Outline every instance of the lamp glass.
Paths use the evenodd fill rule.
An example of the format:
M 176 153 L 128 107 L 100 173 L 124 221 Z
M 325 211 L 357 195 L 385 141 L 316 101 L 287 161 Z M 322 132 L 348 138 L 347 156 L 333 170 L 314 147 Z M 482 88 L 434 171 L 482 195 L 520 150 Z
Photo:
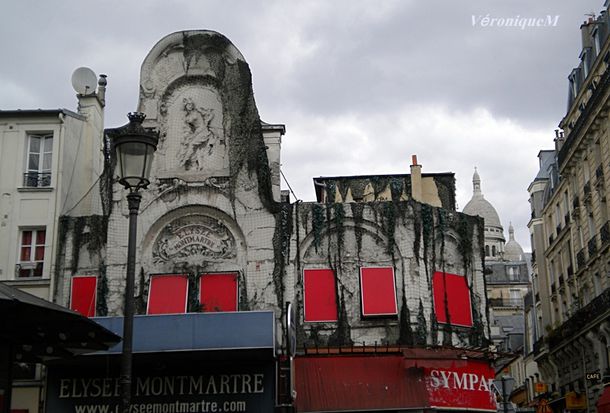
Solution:
M 142 187 L 147 185 L 151 167 L 153 155 L 155 148 L 151 145 L 141 142 L 126 142 L 116 146 L 117 155 L 120 171 L 120 180 L 132 188 Z

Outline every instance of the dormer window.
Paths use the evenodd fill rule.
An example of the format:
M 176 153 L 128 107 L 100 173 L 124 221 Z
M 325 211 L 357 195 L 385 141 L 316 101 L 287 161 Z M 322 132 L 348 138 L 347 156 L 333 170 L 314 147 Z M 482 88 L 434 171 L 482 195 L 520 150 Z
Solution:
M 598 28 L 595 28 L 592 33 L 593 38 L 594 50 L 594 55 L 597 56 L 600 54 L 601 50 L 600 32 L 599 32 Z
M 589 74 L 591 57 L 591 48 L 584 48 L 581 54 L 581 65 L 583 72 L 583 79 L 586 79 Z

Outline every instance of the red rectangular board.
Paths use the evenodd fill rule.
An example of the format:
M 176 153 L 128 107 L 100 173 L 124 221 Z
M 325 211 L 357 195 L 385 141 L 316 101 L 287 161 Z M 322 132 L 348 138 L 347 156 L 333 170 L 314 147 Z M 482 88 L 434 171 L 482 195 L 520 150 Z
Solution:
M 174 274 L 166 275 L 152 275 L 150 279 L 149 294 L 148 299 L 147 314 L 165 314 L 186 313 L 188 292 L 188 279 L 186 275 Z
M 306 269 L 304 273 L 304 320 L 307 322 L 333 322 L 338 320 L 337 309 L 335 279 L 334 272 L 330 269 Z
M 363 316 L 372 316 L 393 315 L 397 315 L 397 309 L 396 294 L 394 272 L 392 267 L 362 267 L 360 271 L 361 294 L 362 312 Z
M 96 306 L 97 276 L 73 276 L 71 282 L 71 293 L 70 308 L 86 317 L 95 317 Z
M 233 312 L 238 310 L 238 273 L 217 273 L 215 274 L 205 274 L 200 277 L 200 294 L 199 299 L 202 312 Z
M 437 321 L 443 323 L 450 323 L 454 325 L 467 326 L 472 326 L 472 314 L 470 294 L 466 278 L 460 275 L 440 272 L 435 272 L 433 276 L 433 289 L 434 305 Z M 447 318 L 447 309 L 445 303 L 445 298 L 447 302 L 449 317 L 449 321 Z

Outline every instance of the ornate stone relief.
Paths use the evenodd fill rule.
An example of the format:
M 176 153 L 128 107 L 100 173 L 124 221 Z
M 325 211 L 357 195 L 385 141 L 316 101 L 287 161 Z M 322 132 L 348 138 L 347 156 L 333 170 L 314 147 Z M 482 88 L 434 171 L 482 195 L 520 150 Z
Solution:
M 170 95 L 164 98 L 160 112 L 161 117 L 160 122 L 159 167 L 161 171 L 176 172 L 188 181 L 188 176 L 195 174 L 199 179 L 201 174 L 216 176 L 228 174 L 228 148 L 223 125 L 223 114 L 221 100 L 216 90 L 211 86 L 203 86 L 187 82 L 173 91 Z
M 236 245 L 235 240 L 228 228 L 220 221 L 211 217 L 202 215 L 191 215 L 174 220 L 161 231 L 154 243 L 152 255 L 154 263 L 165 263 L 171 261 L 175 263 L 181 263 L 185 262 L 192 265 L 199 265 L 205 262 L 216 262 L 234 258 L 236 254 Z

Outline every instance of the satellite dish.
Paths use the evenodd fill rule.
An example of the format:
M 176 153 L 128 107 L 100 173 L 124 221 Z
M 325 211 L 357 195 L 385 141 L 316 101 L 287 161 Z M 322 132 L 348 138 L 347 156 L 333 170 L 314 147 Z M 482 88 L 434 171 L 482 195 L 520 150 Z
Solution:
M 95 73 L 90 68 L 84 67 L 80 67 L 75 70 L 72 75 L 71 80 L 72 85 L 75 91 L 80 95 L 90 95 L 95 93 L 97 84 L 97 77 Z

